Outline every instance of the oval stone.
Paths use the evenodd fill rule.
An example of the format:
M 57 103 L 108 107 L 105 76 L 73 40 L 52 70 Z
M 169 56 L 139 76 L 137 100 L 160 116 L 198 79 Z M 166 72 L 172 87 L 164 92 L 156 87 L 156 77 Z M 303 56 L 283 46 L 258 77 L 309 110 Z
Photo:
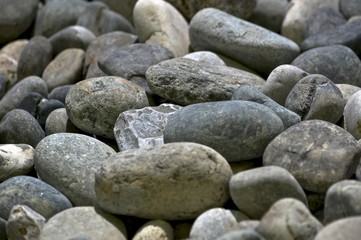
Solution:
M 357 91 L 356 93 L 351 96 L 346 105 L 344 109 L 344 123 L 345 129 L 353 135 L 356 139 L 360 139 L 361 137 L 361 91 Z
M 361 231 L 360 224 L 361 226 L 361 217 L 359 216 L 357 217 L 350 217 L 341 219 L 332 223 L 331 223 L 324 228 L 316 235 L 314 239 L 317 240 L 346 240 L 344 239 L 351 240 L 358 240 L 360 239 Z
M 133 240 L 155 239 L 168 240 L 173 240 L 174 238 L 174 232 L 173 228 L 171 224 L 165 221 L 161 220 L 153 220 L 148 222 L 139 229 L 132 239 Z

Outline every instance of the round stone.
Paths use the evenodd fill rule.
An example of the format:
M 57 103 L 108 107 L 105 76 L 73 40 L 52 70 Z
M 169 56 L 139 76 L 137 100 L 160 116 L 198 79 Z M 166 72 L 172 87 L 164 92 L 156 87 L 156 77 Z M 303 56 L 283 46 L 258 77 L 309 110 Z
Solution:
M 174 239 L 173 228 L 171 224 L 165 221 L 161 220 L 153 220 L 148 222 L 139 229 L 132 239 L 133 240 L 155 239 L 170 240 Z
M 341 219 L 327 225 L 316 235 L 314 239 L 317 240 L 330 240 L 328 239 L 337 240 L 345 240 L 343 239 L 352 240 L 359 240 L 361 233 L 361 227 L 360 229 L 361 221 L 361 217 L 359 216 L 357 217 L 350 217 Z

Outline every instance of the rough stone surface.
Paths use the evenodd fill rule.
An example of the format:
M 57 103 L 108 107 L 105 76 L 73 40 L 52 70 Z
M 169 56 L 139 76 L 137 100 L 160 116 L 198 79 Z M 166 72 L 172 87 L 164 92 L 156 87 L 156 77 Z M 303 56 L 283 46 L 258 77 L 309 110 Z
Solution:
M 162 220 L 153 220 L 148 222 L 140 228 L 132 239 L 133 240 L 155 239 L 164 240 L 170 240 L 174 239 L 174 232 L 173 228 L 170 223 L 167 222 Z
M 351 96 L 346 105 L 344 109 L 344 126 L 347 131 L 353 135 L 356 139 L 360 139 L 361 137 L 361 121 L 360 123 L 361 116 L 361 91 L 357 91 L 356 93 Z
M 192 219 L 208 209 L 222 206 L 229 198 L 228 182 L 232 174 L 230 166 L 222 156 L 211 148 L 195 143 L 171 143 L 148 149 L 127 150 L 110 156 L 95 175 L 95 187 L 97 199 L 100 206 L 105 210 L 112 213 L 135 216 L 148 219 L 156 219 L 173 220 Z
M 361 15 L 361 6 L 359 0 L 340 0 L 340 10 L 343 15 L 347 18 L 349 18 L 353 16 Z
M 212 64 L 220 66 L 222 66 L 226 65 L 224 61 L 216 54 L 209 51 L 196 51 L 183 56 L 183 58 L 186 58 L 201 62 L 208 64 Z
M 138 0 L 124 0 L 120 1 L 116 0 L 99 0 L 102 2 L 106 3 L 109 7 L 111 9 L 114 11 L 119 13 L 127 19 L 129 20 L 127 21 L 132 21 L 133 10 L 134 6 L 137 1 Z

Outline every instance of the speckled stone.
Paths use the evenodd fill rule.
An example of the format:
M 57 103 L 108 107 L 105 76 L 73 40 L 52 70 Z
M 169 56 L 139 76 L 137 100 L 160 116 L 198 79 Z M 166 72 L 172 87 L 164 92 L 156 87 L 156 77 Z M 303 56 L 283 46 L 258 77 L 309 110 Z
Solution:
M 133 240 L 155 239 L 164 240 L 173 240 L 174 238 L 174 232 L 173 228 L 171 224 L 165 221 L 161 220 L 153 220 L 148 222 L 139 229 L 132 239 Z
M 360 139 L 361 137 L 361 128 L 360 124 L 361 114 L 361 91 L 357 91 L 356 93 L 352 95 L 345 106 L 343 116 L 344 114 L 344 126 L 347 131 L 353 135 L 356 139 Z

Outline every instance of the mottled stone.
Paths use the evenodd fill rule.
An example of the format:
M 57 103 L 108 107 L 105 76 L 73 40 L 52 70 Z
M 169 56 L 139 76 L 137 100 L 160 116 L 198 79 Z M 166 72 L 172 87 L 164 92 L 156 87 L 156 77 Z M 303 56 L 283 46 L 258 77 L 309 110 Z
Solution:
M 212 64 L 222 66 L 226 65 L 224 61 L 216 54 L 209 51 L 196 51 L 183 56 L 183 58 L 186 58 L 194 60 L 200 62 L 208 64 Z
M 340 0 L 340 10 L 343 15 L 347 18 L 351 18 L 353 16 L 361 15 L 361 8 L 360 1 L 358 0 Z
M 43 128 L 45 127 L 45 123 L 50 113 L 56 109 L 65 107 L 63 103 L 58 100 L 54 99 L 49 99 L 51 100 L 45 100 L 41 101 L 37 108 L 38 113 L 37 114 L 37 119 L 39 123 Z
M 308 120 L 297 124 L 289 128 L 277 136 L 267 147 L 263 156 L 263 163 L 265 166 L 274 165 L 282 167 L 288 170 L 298 181 L 304 190 L 320 193 L 325 193 L 331 185 L 341 180 L 350 178 L 356 170 L 360 155 L 359 145 L 352 135 L 345 130 L 331 123 L 319 120 Z
M 232 174 L 230 166 L 222 156 L 211 148 L 195 143 L 172 143 L 153 147 L 149 149 L 143 149 L 127 150 L 110 156 L 95 175 L 95 187 L 97 199 L 100 206 L 105 210 L 112 213 L 133 216 L 150 219 L 179 220 L 192 219 L 208 209 L 222 206 L 229 198 L 228 182 Z
M 164 132 L 164 140 L 166 143 L 173 142 L 195 142 L 206 145 L 214 149 L 227 159 L 228 162 L 233 162 L 257 158 L 262 156 L 265 148 L 271 140 L 284 130 L 282 120 L 269 108 L 254 102 L 233 100 L 235 101 L 225 101 L 193 104 L 182 108 L 169 117 Z
M 139 229 L 132 239 L 133 240 L 155 239 L 164 240 L 172 240 L 174 239 L 173 228 L 168 222 L 161 220 L 153 220 L 148 222 Z
M 64 103 L 65 103 L 65 100 L 66 96 L 70 90 L 73 86 L 74 85 L 70 84 L 68 85 L 63 85 L 55 88 L 51 91 L 50 92 L 48 96 L 48 99 L 56 99 Z
M 344 218 L 331 223 L 324 228 L 316 235 L 314 239 L 317 240 L 330 240 L 328 239 L 337 240 L 345 240 L 343 239 L 352 240 L 357 240 L 360 238 L 361 232 L 360 223 L 361 225 L 361 217 L 347 217 L 349 218 Z
M 268 75 L 273 69 L 282 64 L 286 64 L 291 63 L 293 59 L 297 57 L 300 51 L 298 45 L 294 42 L 286 38 L 271 31 L 213 8 L 208 8 L 198 12 L 193 18 L 190 23 L 190 33 L 191 45 L 194 50 L 207 50 L 221 53 L 238 61 L 250 68 L 264 75 Z
M 361 87 L 353 86 L 355 85 L 345 84 L 336 84 L 337 88 L 338 87 L 342 94 L 346 104 L 350 97 L 358 91 L 361 90 Z
M 347 131 L 353 135 L 356 139 L 360 139 L 361 137 L 361 121 L 360 123 L 361 115 L 361 91 L 357 91 L 356 93 L 352 95 L 345 106 L 343 116 L 344 114 L 344 126 Z

